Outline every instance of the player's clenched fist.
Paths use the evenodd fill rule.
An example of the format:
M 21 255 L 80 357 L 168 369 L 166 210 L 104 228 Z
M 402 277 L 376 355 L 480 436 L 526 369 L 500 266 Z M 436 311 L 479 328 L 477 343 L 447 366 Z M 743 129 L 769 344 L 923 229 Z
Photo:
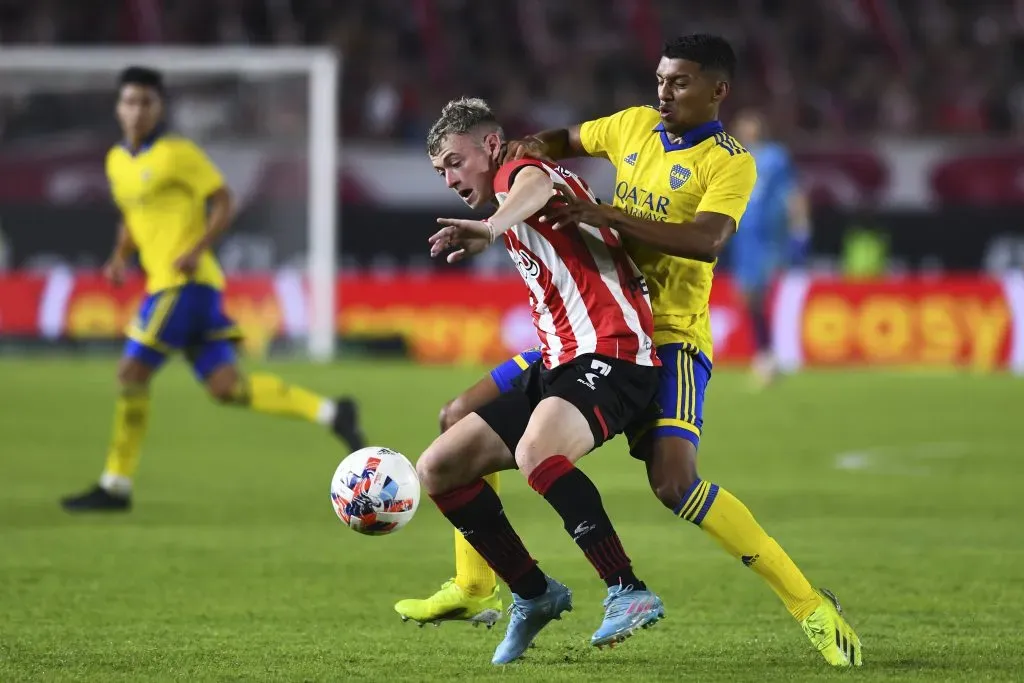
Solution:
M 431 247 L 430 252 L 432 257 L 436 257 L 447 250 L 453 250 L 447 257 L 447 263 L 455 263 L 466 257 L 481 253 L 495 241 L 495 231 L 488 221 L 483 221 L 459 219 L 437 218 L 437 224 L 446 226 L 428 238 Z

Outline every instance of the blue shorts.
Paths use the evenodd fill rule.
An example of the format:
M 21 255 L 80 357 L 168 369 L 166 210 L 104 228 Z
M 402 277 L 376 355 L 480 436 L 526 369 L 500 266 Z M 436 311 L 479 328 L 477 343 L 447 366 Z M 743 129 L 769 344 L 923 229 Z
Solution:
M 625 430 L 631 452 L 636 457 L 646 456 L 646 449 L 638 447 L 648 442 L 648 438 L 675 437 L 684 438 L 698 447 L 703 423 L 703 408 L 706 390 L 711 374 L 712 364 L 705 354 L 690 344 L 677 343 L 658 346 L 657 353 L 662 365 L 659 371 L 659 384 L 654 401 L 644 413 Z M 508 392 L 530 364 L 541 357 L 540 349 L 535 348 L 523 352 L 494 368 L 490 373 L 501 393 Z
M 190 283 L 182 286 L 166 289 L 146 296 L 135 319 L 127 330 L 128 339 L 124 349 L 125 357 L 136 359 L 155 369 L 161 366 L 169 354 L 175 351 L 184 351 L 198 377 L 204 379 L 219 366 L 236 362 L 235 345 L 242 337 L 239 327 L 223 312 L 223 296 L 221 291 L 206 285 Z
M 654 400 L 646 412 L 625 430 L 631 452 L 637 458 L 648 449 L 640 448 L 647 438 L 678 437 L 686 439 L 698 447 L 703 424 L 703 409 L 706 391 L 711 376 L 712 364 L 706 355 L 691 344 L 677 343 L 659 345 L 656 351 L 662 364 L 659 374 L 659 386 Z

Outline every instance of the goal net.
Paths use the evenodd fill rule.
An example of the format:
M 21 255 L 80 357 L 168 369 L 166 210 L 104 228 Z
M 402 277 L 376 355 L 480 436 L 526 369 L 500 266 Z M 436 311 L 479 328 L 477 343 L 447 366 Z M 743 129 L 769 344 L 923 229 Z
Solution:
M 143 65 L 164 71 L 167 90 L 166 122 L 172 130 L 197 141 L 220 167 L 239 204 L 237 219 L 215 250 L 229 277 L 228 308 L 234 303 L 244 331 L 268 339 L 277 332 L 319 362 L 331 359 L 335 351 L 336 285 L 340 225 L 338 209 L 338 114 L 339 60 L 331 51 L 315 49 L 181 48 L 96 49 L 0 48 L 0 166 L 4 167 L 0 225 L 8 268 L 61 270 L 72 277 L 100 265 L 112 248 L 117 220 L 104 177 L 104 154 L 119 136 L 114 116 L 117 74 L 128 65 Z

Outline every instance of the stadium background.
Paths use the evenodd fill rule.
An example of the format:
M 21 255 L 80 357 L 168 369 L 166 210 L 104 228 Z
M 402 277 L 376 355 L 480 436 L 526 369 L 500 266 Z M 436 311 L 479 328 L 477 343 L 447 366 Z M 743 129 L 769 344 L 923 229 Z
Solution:
M 113 3 L 100 23 L 84 27 L 76 3 L 10 4 L 0 18 L 4 43 L 51 41 L 89 45 L 162 40 L 200 45 L 327 43 L 345 55 L 340 115 L 344 142 L 340 184 L 342 226 L 339 331 L 347 336 L 401 335 L 417 358 L 494 362 L 529 343 L 531 330 L 511 265 L 499 248 L 468 266 L 463 277 L 499 275 L 508 284 L 482 291 L 469 280 L 429 289 L 417 279 L 453 269 L 430 261 L 422 246 L 423 229 L 440 213 L 465 213 L 422 160 L 422 139 L 434 113 L 451 96 L 469 92 L 491 98 L 512 136 L 651 101 L 650 68 L 667 27 L 720 31 L 733 39 L 741 56 L 741 76 L 723 115 L 758 104 L 793 151 L 803 181 L 814 202 L 813 276 L 900 276 L 907 286 L 829 285 L 828 295 L 812 283 L 807 300 L 786 301 L 783 314 L 799 359 L 858 363 L 1024 365 L 1024 291 L 1004 279 L 994 286 L 979 279 L 1024 266 L 1024 148 L 1017 141 L 1024 127 L 1024 86 L 1013 66 L 1021 60 L 1020 3 L 855 2 L 827 3 L 760 2 L 662 3 L 645 0 L 616 3 L 469 3 L 420 1 L 408 2 Z M 64 264 L 80 272 L 104 262 L 116 220 L 102 173 L 102 158 L 114 134 L 108 86 L 97 82 L 91 89 L 0 94 L 0 265 L 4 270 L 0 334 L 7 337 L 88 338 L 115 336 L 134 309 L 134 297 L 109 292 L 86 276 L 66 290 L 31 274 Z M 300 264 L 306 251 L 304 161 L 294 153 L 306 134 L 302 97 L 287 97 L 289 85 L 265 88 L 225 76 L 196 83 L 185 80 L 173 90 L 172 121 L 207 144 L 243 202 L 240 221 L 218 251 L 230 270 L 246 276 L 230 297 L 254 341 L 302 332 L 287 325 L 304 299 L 276 296 L 270 271 Z M 742 361 L 750 352 L 750 331 L 724 277 L 716 290 L 718 358 Z M 601 160 L 573 163 L 608 198 L 614 170 Z M 944 273 L 971 273 L 977 283 L 934 281 Z M 916 277 L 929 277 L 928 287 L 913 287 Z
M 243 203 L 239 220 L 217 251 L 231 274 L 227 305 L 245 329 L 252 358 L 325 392 L 352 391 L 361 398 L 372 437 L 413 456 L 433 437 L 436 409 L 493 363 L 534 342 L 518 276 L 499 249 L 458 270 L 428 260 L 424 239 L 437 215 L 465 213 L 428 168 L 423 149 L 424 132 L 445 100 L 466 93 L 490 98 L 512 136 L 652 101 L 654 63 L 664 36 L 705 29 L 731 38 L 742 66 L 724 118 L 743 106 L 761 107 L 792 152 L 813 202 L 813 255 L 807 270 L 788 274 L 776 288 L 773 317 L 778 348 L 788 366 L 806 368 L 763 395 L 750 394 L 742 371 L 716 372 L 703 455 L 711 472 L 738 490 L 799 560 L 847 599 L 880 678 L 1014 680 L 1024 646 L 1011 614 L 1024 608 L 1019 527 L 1020 373 L 1024 368 L 1024 7 L 1020 0 L 690 0 L 522 0 L 500 3 L 454 0 L 0 1 L 0 60 L 7 45 L 329 45 L 343 54 L 339 333 L 347 340 L 340 362 L 325 369 L 306 364 L 301 353 L 304 293 L 295 273 L 305 256 L 304 108 L 297 83 L 256 84 L 231 76 L 172 84 L 172 122 L 207 145 Z M 116 218 L 103 175 L 102 157 L 115 136 L 110 82 L 0 88 L 0 489 L 1 588 L 0 679 L 333 678 L 391 666 L 390 679 L 484 675 L 493 637 L 475 645 L 454 630 L 406 633 L 390 617 L 391 600 L 432 590 L 450 571 L 449 529 L 432 509 L 394 539 L 344 537 L 329 513 L 325 484 L 340 454 L 321 434 L 208 406 L 178 365 L 158 385 L 154 423 L 143 458 L 138 509 L 130 520 L 66 521 L 54 501 L 100 467 L 113 395 L 114 349 L 141 293 L 141 280 L 112 290 L 97 274 L 112 245 Z M 630 464 L 612 453 L 590 466 L 639 563 L 666 588 L 681 617 L 637 645 L 621 666 L 647 666 L 648 678 L 746 679 L 764 665 L 795 681 L 822 673 L 755 581 L 725 564 L 711 545 L 666 521 Z M 537 552 L 582 586 L 594 583 L 524 485 L 509 481 L 508 503 Z M 726 277 L 719 277 L 713 295 L 717 367 L 746 363 L 753 347 L 748 320 Z M 621 678 L 633 670 L 595 659 L 566 630 L 553 637 L 567 652 L 533 654 L 524 676 Z M 613 172 L 603 161 L 572 163 L 607 197 Z

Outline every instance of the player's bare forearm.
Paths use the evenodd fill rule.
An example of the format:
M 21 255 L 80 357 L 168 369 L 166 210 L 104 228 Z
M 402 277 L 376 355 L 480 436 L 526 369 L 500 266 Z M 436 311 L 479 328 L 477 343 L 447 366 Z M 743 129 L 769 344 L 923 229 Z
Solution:
M 197 252 L 202 252 L 212 247 L 230 226 L 235 214 L 235 203 L 231 192 L 225 187 L 221 187 L 210 196 L 210 208 L 206 231 L 201 239 L 193 249 Z
M 711 212 L 700 212 L 693 221 L 681 223 L 658 222 L 632 216 L 616 208 L 608 207 L 605 212 L 609 226 L 616 229 L 619 233 L 646 244 L 666 254 L 706 262 L 712 262 L 717 258 L 730 236 L 734 233 L 736 228 L 735 221 L 729 216 Z
M 517 172 L 506 199 L 491 217 L 489 221 L 496 235 L 500 235 L 513 226 L 522 222 L 542 209 L 553 196 L 554 188 L 552 179 L 546 172 L 534 166 L 526 166 Z
M 119 225 L 117 237 L 113 252 L 112 257 L 126 262 L 137 250 L 137 247 L 124 220 L 122 220 Z
M 576 125 L 568 128 L 544 130 L 527 138 L 535 141 L 544 155 L 554 160 L 558 160 L 588 155 L 580 140 L 580 126 Z

